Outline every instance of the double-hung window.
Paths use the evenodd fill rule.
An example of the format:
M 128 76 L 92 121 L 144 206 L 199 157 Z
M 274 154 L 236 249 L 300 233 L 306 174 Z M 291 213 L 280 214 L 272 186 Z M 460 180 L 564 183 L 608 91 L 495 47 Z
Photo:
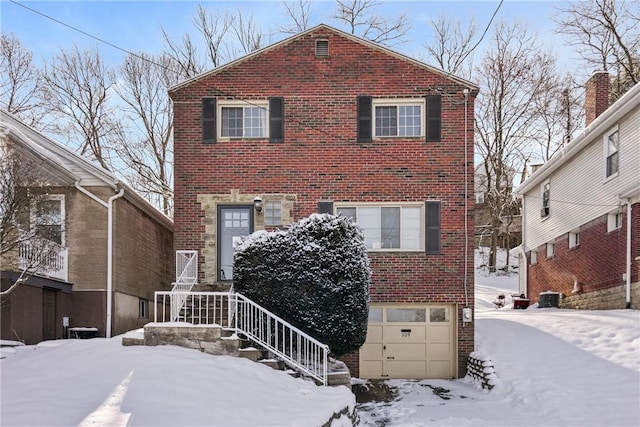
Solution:
M 64 208 L 64 195 L 53 195 L 49 196 L 42 196 L 38 198 L 31 212 L 31 219 L 33 226 L 33 230 L 36 236 L 61 245 L 65 245 L 64 224 L 65 211 Z
M 541 218 L 545 218 L 549 216 L 550 212 L 550 182 L 548 181 L 541 185 L 541 189 L 542 206 L 541 211 Z
M 420 99 L 414 100 L 376 100 L 373 101 L 374 110 L 374 137 L 394 137 L 398 136 L 403 137 L 424 136 L 424 100 Z
M 618 132 L 617 128 L 609 133 L 605 136 L 605 146 L 606 168 L 606 179 L 617 174 L 619 169 L 619 147 Z
M 365 244 L 369 250 L 422 250 L 424 229 L 423 224 L 423 205 L 388 205 L 350 205 L 338 206 L 336 210 L 338 215 L 353 218 L 363 231 Z
M 226 103 L 220 100 L 219 104 L 220 114 L 220 138 L 266 138 L 268 134 L 267 117 L 267 103 L 257 104 L 259 103 L 233 102 Z

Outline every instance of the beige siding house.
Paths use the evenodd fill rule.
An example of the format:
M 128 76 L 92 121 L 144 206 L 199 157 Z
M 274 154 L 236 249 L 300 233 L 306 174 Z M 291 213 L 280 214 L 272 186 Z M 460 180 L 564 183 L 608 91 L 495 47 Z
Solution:
M 110 337 L 142 326 L 153 318 L 154 291 L 168 289 L 171 284 L 173 260 L 173 222 L 111 173 L 95 165 L 47 137 L 22 123 L 12 115 L 0 109 L 0 144 L 32 164 L 38 175 L 46 180 L 46 204 L 48 211 L 22 216 L 21 229 L 46 228 L 58 249 L 52 257 L 34 267 L 33 259 L 38 257 L 33 242 L 24 242 L 2 256 L 0 267 L 2 274 L 2 339 L 15 340 L 31 343 L 49 339 L 63 338 L 88 328 L 103 337 Z

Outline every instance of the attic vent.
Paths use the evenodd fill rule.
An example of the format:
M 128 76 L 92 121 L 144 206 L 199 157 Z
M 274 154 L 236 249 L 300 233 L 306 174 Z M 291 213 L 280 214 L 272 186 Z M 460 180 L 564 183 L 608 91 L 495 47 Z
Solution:
M 320 39 L 322 40 L 316 40 L 316 46 L 315 53 L 316 57 L 328 57 L 329 55 L 329 41 L 324 39 Z

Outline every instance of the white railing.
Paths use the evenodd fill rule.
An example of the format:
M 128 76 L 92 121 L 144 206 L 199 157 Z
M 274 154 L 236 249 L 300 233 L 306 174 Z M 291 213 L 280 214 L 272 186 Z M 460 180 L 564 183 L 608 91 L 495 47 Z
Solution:
M 155 295 L 155 315 L 154 322 L 182 321 L 198 325 L 218 324 L 223 328 L 244 335 L 250 340 L 282 359 L 287 365 L 315 379 L 324 385 L 327 385 L 327 366 L 329 347 L 313 338 L 299 329 L 239 293 L 219 292 L 165 292 L 157 291 Z M 168 302 L 170 306 L 171 317 L 167 317 L 165 308 Z M 180 313 L 176 316 L 172 315 L 176 309 Z
M 29 241 L 21 242 L 18 247 L 18 265 L 21 270 L 27 270 L 35 275 L 44 276 L 64 281 L 68 281 L 68 249 L 52 241 L 44 239 L 33 238 Z
M 187 296 L 184 292 L 190 292 L 195 284 L 197 283 L 198 269 L 197 251 L 193 250 L 176 251 L 176 282 L 173 283 L 172 291 L 182 293 L 172 297 L 171 314 L 172 321 L 179 321 L 179 317 L 183 307 L 187 302 Z

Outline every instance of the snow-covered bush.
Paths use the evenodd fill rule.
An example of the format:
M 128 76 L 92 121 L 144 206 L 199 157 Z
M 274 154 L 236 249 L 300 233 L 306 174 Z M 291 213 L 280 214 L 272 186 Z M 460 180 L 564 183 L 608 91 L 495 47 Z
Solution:
M 292 225 L 287 231 L 257 232 L 246 238 L 236 249 L 233 272 L 234 289 L 258 303 L 328 346 L 336 357 L 357 349 L 364 343 L 366 336 L 370 279 L 371 275 L 366 248 L 360 228 L 348 218 L 324 214 L 314 214 Z

